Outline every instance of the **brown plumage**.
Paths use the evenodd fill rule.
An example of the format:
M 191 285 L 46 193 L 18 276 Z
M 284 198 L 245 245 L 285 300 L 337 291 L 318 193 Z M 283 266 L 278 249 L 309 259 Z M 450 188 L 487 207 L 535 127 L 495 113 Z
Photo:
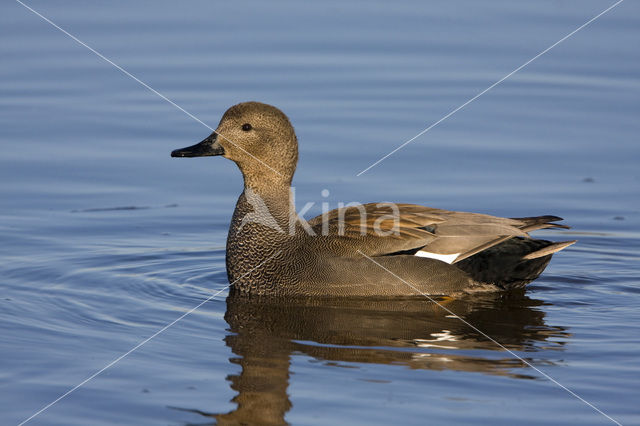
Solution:
M 227 242 L 227 271 L 234 290 L 245 293 L 293 296 L 409 296 L 421 294 L 449 294 L 520 287 L 537 278 L 547 265 L 552 254 L 574 243 L 570 241 L 559 243 L 531 239 L 527 233 L 539 229 L 568 227 L 554 222 L 562 219 L 555 216 L 501 218 L 482 214 L 450 211 L 409 204 L 373 203 L 336 209 L 306 222 L 295 213 L 290 188 L 298 157 L 297 140 L 293 128 L 285 114 L 273 106 L 255 102 L 247 102 L 231 107 L 224 115 L 216 131 L 199 144 L 172 152 L 173 157 L 187 157 L 221 155 L 236 162 L 244 177 L 245 188 L 236 205 Z

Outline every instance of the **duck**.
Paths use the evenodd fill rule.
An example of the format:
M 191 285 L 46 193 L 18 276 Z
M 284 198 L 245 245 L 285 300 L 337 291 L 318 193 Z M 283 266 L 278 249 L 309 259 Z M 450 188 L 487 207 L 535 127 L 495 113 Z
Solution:
M 380 297 L 445 296 L 521 289 L 538 277 L 548 265 L 553 254 L 571 245 L 577 241 L 554 242 L 533 238 L 528 234 L 534 230 L 569 227 L 558 223 L 562 218 L 550 215 L 515 218 L 506 218 L 477 213 L 452 211 L 405 203 L 371 203 L 345 206 L 324 213 L 307 221 L 296 212 L 291 186 L 298 160 L 298 140 L 290 120 L 280 109 L 267 104 L 253 101 L 236 104 L 225 112 L 215 130 L 200 143 L 170 152 L 172 157 L 222 156 L 236 163 L 244 178 L 244 189 L 237 201 L 230 224 L 226 246 L 226 269 L 231 290 L 235 294 L 288 297 Z

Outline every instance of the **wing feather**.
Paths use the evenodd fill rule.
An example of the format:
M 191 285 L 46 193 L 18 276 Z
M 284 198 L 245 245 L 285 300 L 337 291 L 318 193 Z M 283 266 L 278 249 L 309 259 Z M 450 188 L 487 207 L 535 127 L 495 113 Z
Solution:
M 562 219 L 555 216 L 547 216 L 520 218 L 504 218 L 475 213 L 455 212 L 412 204 L 370 203 L 336 209 L 314 218 L 308 222 L 316 234 L 320 236 L 316 241 L 330 247 L 341 256 L 355 256 L 360 251 L 369 256 L 389 255 L 404 252 L 420 251 L 442 255 L 458 254 L 456 262 L 514 237 L 528 237 L 527 232 L 547 228 L 567 228 L 563 225 L 551 223 Z

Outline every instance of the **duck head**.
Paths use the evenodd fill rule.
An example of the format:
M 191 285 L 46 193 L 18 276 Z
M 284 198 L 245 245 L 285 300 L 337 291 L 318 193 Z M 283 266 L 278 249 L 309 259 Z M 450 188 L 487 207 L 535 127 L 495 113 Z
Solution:
M 201 142 L 192 146 L 175 150 L 171 153 L 172 157 L 222 156 L 235 162 L 243 174 L 245 185 L 254 188 L 272 185 L 290 185 L 296 167 L 298 155 L 297 141 L 293 127 L 285 114 L 273 106 L 257 102 L 244 102 L 231 107 L 224 114 L 216 130 Z

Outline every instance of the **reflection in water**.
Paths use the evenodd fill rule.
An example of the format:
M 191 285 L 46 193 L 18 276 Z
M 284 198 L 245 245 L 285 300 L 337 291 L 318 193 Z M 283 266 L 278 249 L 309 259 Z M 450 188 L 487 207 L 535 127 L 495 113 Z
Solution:
M 218 424 L 283 424 L 285 415 L 292 406 L 287 394 L 289 382 L 289 362 L 292 354 L 302 353 L 322 361 L 405 365 L 413 369 L 454 370 L 524 378 L 533 377 L 514 371 L 526 365 L 440 307 L 423 298 L 398 300 L 307 300 L 287 301 L 230 295 L 227 300 L 226 320 L 232 332 L 224 339 L 235 355 L 230 361 L 242 367 L 241 374 L 228 376 L 232 389 L 238 393 L 232 400 L 238 407 L 225 415 L 189 410 L 216 420 Z M 535 308 L 543 303 L 529 298 L 522 293 L 474 296 L 473 300 L 455 299 L 441 299 L 440 303 L 511 350 L 532 352 L 543 349 L 562 349 L 563 343 L 555 340 L 569 336 L 562 327 L 551 327 L 544 324 L 544 312 Z M 497 350 L 503 356 L 495 357 Z

